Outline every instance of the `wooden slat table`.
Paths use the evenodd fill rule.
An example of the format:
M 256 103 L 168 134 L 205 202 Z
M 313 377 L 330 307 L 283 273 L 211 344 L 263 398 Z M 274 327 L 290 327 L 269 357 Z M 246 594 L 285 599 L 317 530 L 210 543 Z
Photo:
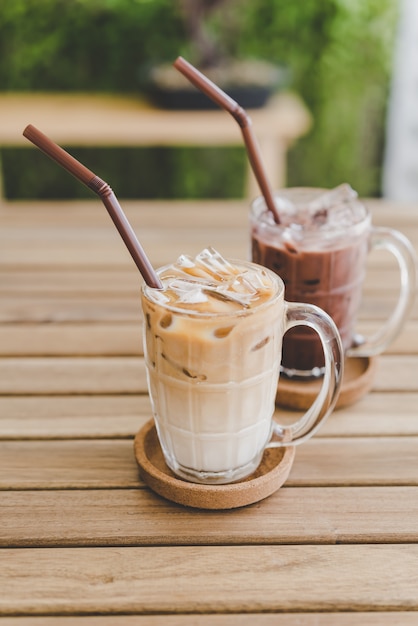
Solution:
M 100 201 L 14 203 L 0 207 L 0 626 L 69 625 L 235 625 L 324 626 L 418 624 L 418 306 L 400 337 L 379 360 L 373 390 L 357 404 L 335 412 L 315 438 L 297 449 L 295 462 L 286 485 L 266 500 L 242 509 L 218 512 L 191 510 L 160 498 L 141 482 L 133 453 L 133 436 L 150 417 L 141 343 L 139 299 L 140 277 Z M 180 253 L 194 254 L 210 243 L 227 256 L 247 257 L 247 211 L 246 202 L 121 202 L 154 265 L 174 260 Z M 376 252 L 371 258 L 360 323 L 366 331 L 377 327 L 396 295 L 396 271 L 389 256 Z M 418 207 L 397 206 L 370 200 L 375 222 L 399 228 L 418 246 Z

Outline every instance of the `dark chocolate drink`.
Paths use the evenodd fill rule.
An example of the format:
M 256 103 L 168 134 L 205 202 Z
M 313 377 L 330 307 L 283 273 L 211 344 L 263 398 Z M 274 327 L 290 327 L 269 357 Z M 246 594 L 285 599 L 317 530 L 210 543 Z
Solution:
M 328 313 L 337 325 L 345 350 L 352 345 L 357 312 L 360 304 L 367 252 L 370 223 L 368 212 L 348 185 L 344 185 L 331 192 L 317 189 L 288 189 L 275 196 L 282 223 L 276 224 L 261 197 L 253 203 L 251 217 L 252 260 L 273 270 L 281 277 L 285 285 L 285 297 L 287 301 L 304 302 L 316 305 Z M 323 349 L 316 333 L 305 327 L 296 327 L 287 332 L 283 340 L 282 371 L 289 376 L 316 376 L 322 373 L 324 365 Z

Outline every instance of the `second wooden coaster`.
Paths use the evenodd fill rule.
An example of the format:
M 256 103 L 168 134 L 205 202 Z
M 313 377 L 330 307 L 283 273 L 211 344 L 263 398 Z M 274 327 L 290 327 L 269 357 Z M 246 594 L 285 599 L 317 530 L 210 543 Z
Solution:
M 190 507 L 205 509 L 231 509 L 255 503 L 269 496 L 280 488 L 288 477 L 292 466 L 295 454 L 295 446 L 272 448 L 266 449 L 259 467 L 252 475 L 241 481 L 224 485 L 205 485 L 185 481 L 175 476 L 165 463 L 153 420 L 149 420 L 137 434 L 134 443 L 134 451 L 142 479 L 152 490 L 169 500 Z

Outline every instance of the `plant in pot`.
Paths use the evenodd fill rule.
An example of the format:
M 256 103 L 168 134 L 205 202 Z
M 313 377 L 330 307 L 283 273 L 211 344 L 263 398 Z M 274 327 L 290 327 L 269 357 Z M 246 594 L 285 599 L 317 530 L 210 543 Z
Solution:
M 234 52 L 234 43 L 240 35 L 241 16 L 246 0 L 176 0 L 187 38 L 187 51 L 185 55 L 189 61 L 245 108 L 255 108 L 262 107 L 272 92 L 286 84 L 288 79 L 287 70 L 282 66 L 274 65 L 264 60 L 250 58 L 240 59 Z M 216 104 L 190 84 L 170 63 L 155 66 L 150 73 L 150 95 L 157 105 L 173 109 L 206 109 L 217 108 Z

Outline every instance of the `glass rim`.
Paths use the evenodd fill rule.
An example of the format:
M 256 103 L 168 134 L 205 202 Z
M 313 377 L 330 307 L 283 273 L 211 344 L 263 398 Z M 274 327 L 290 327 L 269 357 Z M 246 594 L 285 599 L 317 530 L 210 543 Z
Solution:
M 303 244 L 304 242 L 308 242 L 320 240 L 327 241 L 331 241 L 339 239 L 343 236 L 360 236 L 370 229 L 371 225 L 371 214 L 369 209 L 364 203 L 360 201 L 364 209 L 365 213 L 364 217 L 360 220 L 350 225 L 343 225 L 335 229 L 304 231 L 302 230 L 298 232 L 299 237 L 295 237 L 295 243 Z M 288 233 L 290 229 L 288 225 L 274 222 L 273 217 L 268 210 L 263 196 L 258 196 L 250 202 L 250 215 L 251 221 L 274 233 Z M 274 197 L 278 197 L 287 190 L 312 190 L 325 192 L 329 190 L 324 188 L 308 187 L 292 187 L 274 192 Z

